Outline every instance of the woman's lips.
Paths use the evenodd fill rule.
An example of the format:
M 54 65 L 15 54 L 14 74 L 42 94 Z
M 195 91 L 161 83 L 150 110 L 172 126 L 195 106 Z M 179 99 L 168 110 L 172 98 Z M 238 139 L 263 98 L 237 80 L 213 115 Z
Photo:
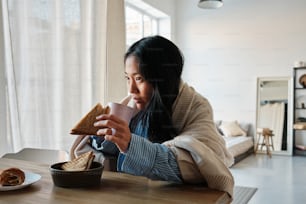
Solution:
M 134 102 L 137 103 L 142 103 L 142 100 L 139 98 L 133 98 Z

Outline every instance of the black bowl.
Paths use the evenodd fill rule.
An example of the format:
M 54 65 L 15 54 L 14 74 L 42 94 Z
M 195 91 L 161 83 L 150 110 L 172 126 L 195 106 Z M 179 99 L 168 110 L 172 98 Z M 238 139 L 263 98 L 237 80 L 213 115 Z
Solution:
M 102 174 L 104 166 L 100 163 L 98 162 L 92 162 L 90 169 L 82 171 L 67 171 L 62 169 L 61 167 L 65 162 L 59 162 L 61 163 L 56 163 L 52 165 L 51 164 L 50 170 L 54 185 L 61 187 L 72 188 L 89 187 L 96 186 L 100 185 L 101 179 Z

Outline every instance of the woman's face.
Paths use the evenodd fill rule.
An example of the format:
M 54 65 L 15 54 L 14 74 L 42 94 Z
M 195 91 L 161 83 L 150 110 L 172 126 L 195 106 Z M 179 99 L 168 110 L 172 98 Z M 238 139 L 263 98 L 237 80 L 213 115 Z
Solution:
M 125 75 L 127 80 L 128 90 L 130 94 L 131 94 L 133 99 L 136 104 L 137 109 L 141 110 L 145 108 L 148 104 L 150 101 L 153 91 L 153 86 L 147 81 L 144 78 L 139 72 L 139 63 L 136 57 L 134 56 L 130 56 L 126 59 L 125 64 Z

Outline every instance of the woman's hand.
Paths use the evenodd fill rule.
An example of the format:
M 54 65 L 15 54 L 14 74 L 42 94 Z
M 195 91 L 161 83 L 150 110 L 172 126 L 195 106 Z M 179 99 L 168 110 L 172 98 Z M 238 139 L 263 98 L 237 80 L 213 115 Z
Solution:
M 110 141 L 116 144 L 116 145 L 120 151 L 121 152 L 126 152 L 128 148 L 131 138 L 131 133 L 128 125 L 125 121 L 114 115 L 108 114 L 103 114 L 97 117 L 97 122 L 93 123 L 95 127 L 99 127 L 99 131 L 98 129 L 97 134 L 99 136 L 104 136 L 106 140 Z

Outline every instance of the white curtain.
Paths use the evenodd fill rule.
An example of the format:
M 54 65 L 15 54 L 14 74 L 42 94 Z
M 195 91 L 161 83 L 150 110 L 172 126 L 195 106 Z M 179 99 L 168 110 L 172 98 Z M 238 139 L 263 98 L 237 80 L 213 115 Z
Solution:
M 265 104 L 260 107 L 259 119 L 260 123 L 259 122 L 258 127 L 263 128 L 270 128 L 273 132 L 274 136 L 272 137 L 274 146 L 274 150 L 279 151 L 280 151 L 282 146 L 283 130 L 284 125 L 285 109 L 285 104 L 282 102 L 278 103 L 271 103 Z
M 105 104 L 109 101 L 119 101 L 126 93 L 124 75 L 123 58 L 125 46 L 124 1 L 120 0 L 1 0 L 1 29 L 3 33 L 1 37 L 4 46 L 1 47 L 1 54 L 4 59 L 2 71 L 5 83 L 0 83 L 5 98 L 0 101 L 1 106 L 7 107 L 0 116 L 5 123 L 0 125 L 6 132 L 1 131 L 0 155 L 6 152 L 15 152 L 25 147 L 69 150 L 71 144 L 75 137 L 68 134 L 71 128 L 92 106 L 98 102 Z

